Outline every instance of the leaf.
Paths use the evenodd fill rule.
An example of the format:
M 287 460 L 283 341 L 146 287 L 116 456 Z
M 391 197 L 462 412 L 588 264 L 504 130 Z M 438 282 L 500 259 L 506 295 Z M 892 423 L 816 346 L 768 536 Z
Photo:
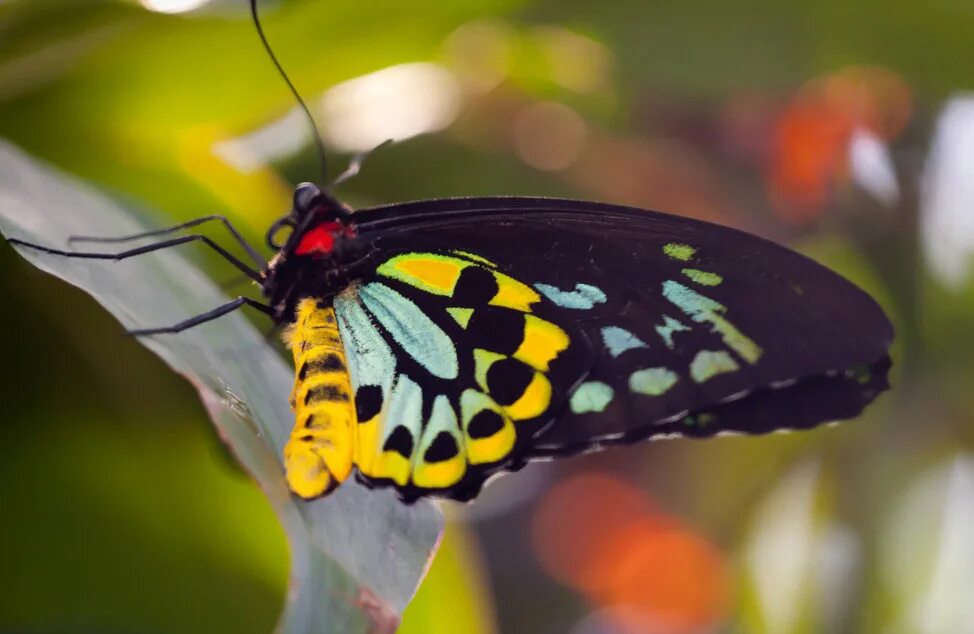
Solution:
M 399 634 L 453 634 L 458 631 L 468 634 L 488 634 L 498 631 L 484 569 L 473 533 L 473 526 L 466 522 L 452 521 L 449 525 L 428 576 L 413 601 L 407 609 Z
M 281 454 L 294 421 L 287 402 L 292 380 L 288 367 L 260 333 L 241 314 L 232 314 L 180 334 L 145 338 L 140 341 L 196 386 L 223 440 L 264 491 L 288 535 L 292 560 L 291 585 L 279 632 L 385 632 L 394 627 L 429 565 L 441 535 L 443 520 L 438 510 L 425 501 L 406 507 L 389 490 L 371 491 L 351 479 L 326 498 L 308 504 L 291 496 L 284 481 Z M 18 251 L 36 266 L 87 291 L 129 328 L 172 324 L 228 301 L 210 280 L 176 251 L 200 248 L 188 245 L 116 262 L 65 258 L 18 247 Z M 0 141 L 0 232 L 7 236 L 64 249 L 69 235 L 123 235 L 143 230 L 131 211 L 82 184 L 38 162 L 10 144 Z

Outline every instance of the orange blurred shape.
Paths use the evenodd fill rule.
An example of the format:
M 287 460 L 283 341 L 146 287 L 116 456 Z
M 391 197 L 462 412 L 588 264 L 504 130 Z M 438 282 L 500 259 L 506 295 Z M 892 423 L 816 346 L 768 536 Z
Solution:
M 677 633 L 698 631 L 721 620 L 727 610 L 730 592 L 728 573 L 718 550 L 696 533 L 675 519 L 665 522 L 651 518 L 630 525 L 613 532 L 611 537 L 600 544 L 596 556 L 604 568 L 599 576 L 606 581 L 593 597 L 599 605 L 628 608 L 622 614 L 641 613 L 654 624 L 653 632 Z M 623 630 L 631 631 L 631 626 Z
M 645 492 L 607 473 L 594 472 L 571 477 L 553 488 L 543 499 L 535 513 L 532 524 L 533 543 L 540 562 L 548 574 L 565 584 L 580 590 L 595 589 L 601 584 L 597 577 L 601 564 L 596 558 L 595 547 L 609 532 L 647 517 L 653 513 L 653 504 Z
M 610 609 L 605 614 L 619 615 L 617 626 L 624 632 L 682 633 L 695 631 L 719 621 L 726 612 L 729 594 L 729 579 L 720 552 L 679 519 L 658 512 L 645 492 L 609 474 L 593 473 L 571 478 L 553 489 L 540 504 L 533 519 L 532 534 L 535 550 L 543 567 L 551 576 L 580 591 L 597 607 Z
M 834 185 L 848 177 L 847 154 L 851 135 L 857 128 L 864 128 L 888 143 L 900 134 L 908 121 L 913 109 L 912 93 L 901 77 L 889 70 L 876 67 L 850 67 L 807 83 L 778 117 L 774 126 L 768 178 L 769 195 L 776 212 L 782 219 L 800 224 L 815 218 L 824 210 Z

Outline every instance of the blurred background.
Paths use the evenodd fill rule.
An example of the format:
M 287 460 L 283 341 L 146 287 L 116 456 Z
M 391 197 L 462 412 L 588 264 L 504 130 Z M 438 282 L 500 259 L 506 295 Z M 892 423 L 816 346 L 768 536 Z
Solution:
M 283 0 L 264 3 L 265 28 L 283 64 L 317 115 L 336 173 L 352 155 L 393 137 L 339 193 L 355 206 L 446 196 L 504 194 L 567 196 L 651 208 L 736 226 L 788 244 L 841 272 L 878 298 L 897 324 L 894 388 L 855 422 L 801 434 L 653 443 L 526 469 L 494 482 L 474 506 L 449 505 L 446 542 L 404 620 L 402 632 L 557 634 L 814 633 L 974 633 L 974 383 L 974 279 L 974 98 L 970 59 L 974 6 L 962 0 L 666 3 L 631 0 L 450 0 L 384 3 Z M 3 367 L 0 379 L 0 629 L 39 632 L 270 632 L 287 587 L 287 545 L 268 504 L 220 445 L 192 388 L 132 339 L 83 293 L 37 271 L 0 244 Z M 0 136 L 144 210 L 149 227 L 218 212 L 230 216 L 256 244 L 272 220 L 288 209 L 292 184 L 320 178 L 308 129 L 258 43 L 243 0 L 0 0 Z M 201 250 L 184 251 L 232 293 L 244 288 L 233 271 Z

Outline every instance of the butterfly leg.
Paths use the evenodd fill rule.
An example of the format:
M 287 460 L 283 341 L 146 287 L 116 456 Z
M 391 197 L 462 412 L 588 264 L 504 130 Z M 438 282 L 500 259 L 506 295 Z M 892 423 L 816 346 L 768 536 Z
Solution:
M 120 260 L 196 241 L 201 241 L 217 252 L 225 259 L 252 279 L 257 281 L 261 281 L 261 274 L 237 258 L 225 249 L 205 236 L 197 234 L 171 239 L 116 253 L 80 252 L 55 249 L 17 239 L 8 239 L 8 244 L 20 246 L 59 256 L 83 259 Z
M 242 235 L 224 215 L 208 215 L 179 224 L 164 228 L 125 236 L 114 237 L 70 236 L 67 241 L 70 246 L 76 242 L 103 243 L 120 243 L 145 238 L 166 235 L 201 225 L 213 221 L 219 221 L 224 225 L 239 245 L 246 251 L 249 256 L 258 266 L 263 266 L 265 259 L 244 239 Z
M 146 336 L 162 334 L 175 334 L 196 326 L 213 320 L 236 310 L 245 305 L 253 307 L 269 315 L 274 316 L 272 308 L 266 305 L 246 297 L 239 297 L 212 310 L 168 327 L 130 330 L 125 334 L 136 336 Z

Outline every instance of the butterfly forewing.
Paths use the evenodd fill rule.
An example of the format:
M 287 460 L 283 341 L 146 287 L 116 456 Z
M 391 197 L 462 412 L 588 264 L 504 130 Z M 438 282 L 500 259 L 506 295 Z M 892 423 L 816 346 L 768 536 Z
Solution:
M 652 212 L 596 204 L 536 199 L 482 199 L 415 203 L 358 212 L 359 234 L 381 254 L 362 289 L 377 280 L 409 301 L 444 332 L 462 367 L 453 381 L 415 368 L 423 346 L 396 344 L 394 333 L 384 333 L 403 372 L 422 387 L 424 407 L 431 408 L 437 394 L 446 394 L 456 406 L 458 390 L 477 382 L 476 371 L 463 364 L 490 350 L 483 337 L 499 346 L 507 335 L 527 327 L 510 328 L 511 315 L 537 317 L 563 331 L 573 344 L 552 368 L 555 389 L 549 405 L 530 428 L 521 428 L 509 455 L 489 468 L 465 471 L 464 487 L 503 464 L 515 466 L 532 457 L 574 452 L 605 443 L 633 441 L 656 435 L 706 436 L 725 431 L 759 433 L 781 428 L 801 428 L 856 415 L 885 387 L 892 327 L 874 301 L 847 281 L 809 259 L 767 241 L 728 228 Z M 444 270 L 424 269 L 422 284 L 388 274 L 393 261 L 415 263 L 439 257 L 463 262 L 468 274 L 459 293 L 444 294 L 435 288 Z M 538 294 L 529 307 L 493 306 L 471 280 L 500 276 Z M 403 328 L 420 329 L 421 318 Z M 465 327 L 456 320 L 470 318 Z

